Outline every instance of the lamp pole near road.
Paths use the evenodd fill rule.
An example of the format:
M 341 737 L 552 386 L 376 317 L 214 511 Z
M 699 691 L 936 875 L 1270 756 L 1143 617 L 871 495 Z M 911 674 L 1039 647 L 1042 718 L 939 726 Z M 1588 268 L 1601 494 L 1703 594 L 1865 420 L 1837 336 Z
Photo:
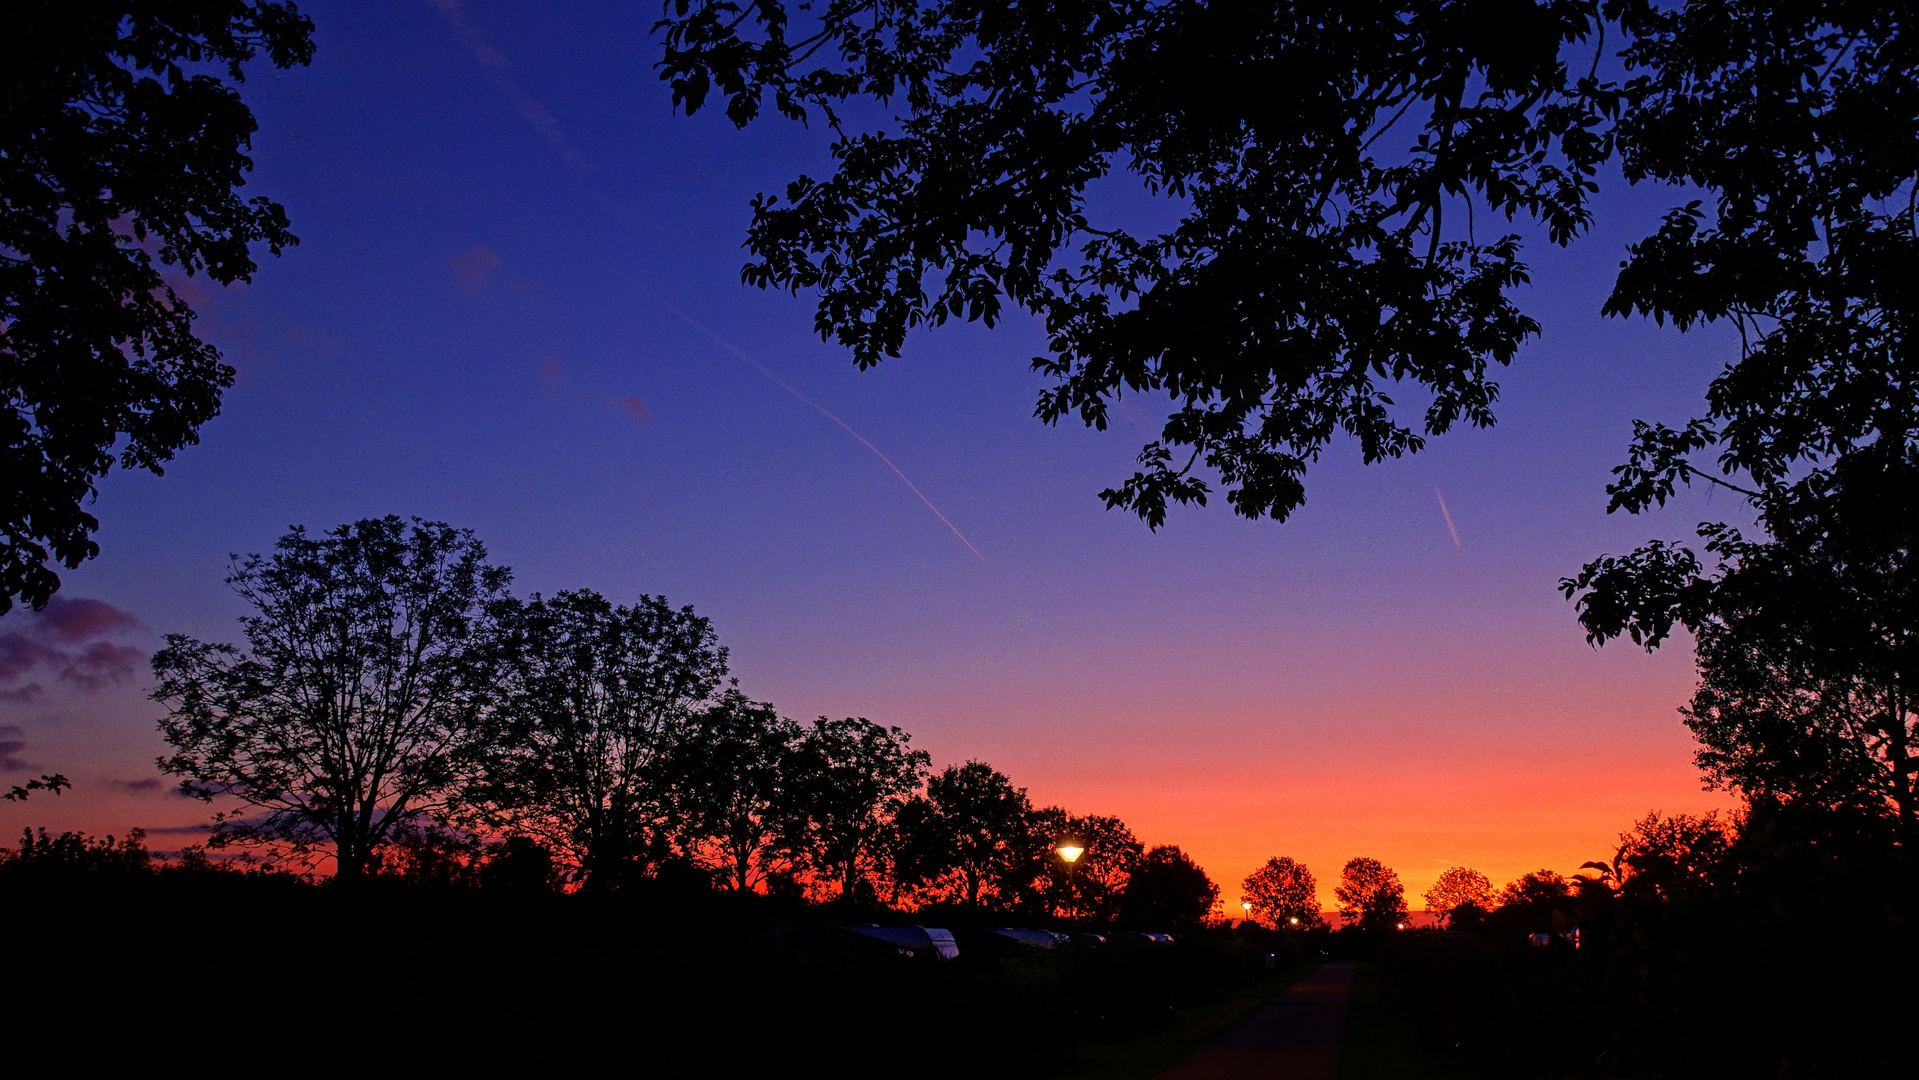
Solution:
M 1076 1071 L 1080 1058 L 1080 1027 L 1078 978 L 1079 958 L 1078 954 L 1079 944 L 1077 932 L 1069 939 L 1072 1012 L 1072 1065 Z M 1075 840 L 1063 839 L 1056 845 L 1055 852 L 1067 866 L 1068 896 L 1072 911 L 1076 916 L 1078 909 L 1076 892 L 1073 887 L 1077 862 L 1086 849 Z

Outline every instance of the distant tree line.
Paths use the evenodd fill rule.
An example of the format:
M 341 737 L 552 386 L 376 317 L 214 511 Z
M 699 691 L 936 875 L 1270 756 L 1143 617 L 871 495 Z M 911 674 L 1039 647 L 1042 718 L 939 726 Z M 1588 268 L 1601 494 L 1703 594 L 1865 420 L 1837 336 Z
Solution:
M 1147 849 L 1119 819 L 1033 806 L 1025 790 L 986 763 L 971 760 L 936 772 L 905 731 L 858 717 L 797 722 L 738 690 L 711 621 L 655 595 L 621 605 L 589 589 L 517 598 L 474 534 L 440 523 L 390 517 L 357 521 L 316 536 L 296 527 L 269 554 L 236 558 L 226 580 L 253 610 L 242 619 L 244 646 L 171 635 L 152 661 L 168 754 L 158 762 L 188 796 L 219 803 L 208 844 L 326 860 L 343 883 L 374 874 L 476 880 L 492 865 L 496 879 L 612 891 L 640 878 L 695 876 L 718 886 L 854 904 L 945 905 L 1082 921 L 1195 925 L 1213 912 L 1219 889 L 1175 846 Z M 1085 852 L 1070 864 L 1055 849 L 1067 840 Z

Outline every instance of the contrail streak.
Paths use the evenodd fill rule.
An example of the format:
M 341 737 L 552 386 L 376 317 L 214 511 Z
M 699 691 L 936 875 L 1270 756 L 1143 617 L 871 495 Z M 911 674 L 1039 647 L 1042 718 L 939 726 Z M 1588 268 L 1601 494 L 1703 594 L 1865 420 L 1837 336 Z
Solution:
M 1435 494 L 1457 551 L 1463 552 L 1463 546 L 1448 507 L 1437 485 L 1434 486 Z
M 796 398 L 834 423 L 868 449 L 900 479 L 953 534 L 984 564 L 987 559 L 971 542 L 904 473 L 876 446 L 842 419 L 797 389 L 776 373 L 737 346 L 661 298 L 639 282 L 615 269 L 608 267 L 609 273 L 710 339 Z
M 593 163 L 572 146 L 558 123 L 540 102 L 525 93 L 505 75 L 511 64 L 501 52 L 484 39 L 467 20 L 460 0 L 426 0 L 452 27 L 460 43 L 478 60 L 490 85 L 507 97 L 556 154 L 581 173 L 593 171 Z M 608 265 L 608 272 L 709 338 L 851 435 L 884 463 L 983 564 L 988 560 L 970 541 L 894 463 L 870 441 L 835 414 L 821 406 L 743 350 L 667 302 L 635 280 Z M 646 419 L 644 407 L 635 399 L 622 399 L 639 418 Z
M 485 39 L 467 20 L 461 0 L 426 0 L 451 26 L 459 43 L 481 64 L 486 81 L 507 99 L 521 116 L 563 161 L 581 173 L 593 172 L 594 164 L 568 140 L 558 122 L 541 102 L 525 92 L 506 74 L 511 66 L 506 56 Z

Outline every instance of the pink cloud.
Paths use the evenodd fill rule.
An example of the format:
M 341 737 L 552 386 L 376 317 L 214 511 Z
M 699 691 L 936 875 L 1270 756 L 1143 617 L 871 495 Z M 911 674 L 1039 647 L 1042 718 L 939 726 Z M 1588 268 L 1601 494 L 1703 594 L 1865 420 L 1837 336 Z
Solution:
M 39 767 L 17 756 L 28 747 L 21 737 L 24 733 L 23 729 L 16 725 L 0 725 L 0 773 L 28 771 Z
M 497 273 L 503 265 L 503 261 L 497 253 L 485 245 L 476 245 L 464 253 L 447 259 L 448 267 L 465 288 L 478 290 L 491 283 Z
M 56 594 L 38 615 L 39 621 L 53 637 L 70 642 L 79 642 L 123 631 L 144 630 L 145 626 L 138 618 L 103 601 L 91 598 L 69 598 Z
M 547 356 L 535 354 L 533 359 L 537 365 L 542 390 L 557 401 L 583 413 L 588 409 L 610 406 L 643 423 L 650 424 L 654 418 L 642 399 L 634 395 L 614 396 L 590 387 L 569 387 L 568 374 L 557 359 Z
M 46 688 L 33 675 L 46 675 L 86 693 L 131 679 L 147 655 L 143 650 L 103 639 L 122 633 L 146 630 L 140 619 L 103 601 L 89 598 L 72 598 L 56 595 L 42 612 L 24 613 L 6 621 L 7 630 L 0 633 L 0 701 L 29 702 L 40 698 Z

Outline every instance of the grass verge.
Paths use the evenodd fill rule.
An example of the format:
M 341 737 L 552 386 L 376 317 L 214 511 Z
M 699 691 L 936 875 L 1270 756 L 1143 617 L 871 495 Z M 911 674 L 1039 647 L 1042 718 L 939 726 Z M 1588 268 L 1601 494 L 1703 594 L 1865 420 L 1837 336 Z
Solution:
M 1168 1022 L 1147 1033 L 1132 1038 L 1089 1041 L 1082 1046 L 1079 1068 L 1065 1067 L 1051 1075 L 1074 1080 L 1148 1080 L 1194 1052 L 1321 964 L 1316 961 L 1288 968 L 1212 1003 L 1176 1010 Z
M 1412 1020 L 1396 1002 L 1389 1000 L 1383 991 L 1378 965 L 1364 962 L 1357 968 L 1340 1060 L 1338 1080 L 1468 1080 L 1470 1075 L 1436 1059 L 1422 1041 Z

